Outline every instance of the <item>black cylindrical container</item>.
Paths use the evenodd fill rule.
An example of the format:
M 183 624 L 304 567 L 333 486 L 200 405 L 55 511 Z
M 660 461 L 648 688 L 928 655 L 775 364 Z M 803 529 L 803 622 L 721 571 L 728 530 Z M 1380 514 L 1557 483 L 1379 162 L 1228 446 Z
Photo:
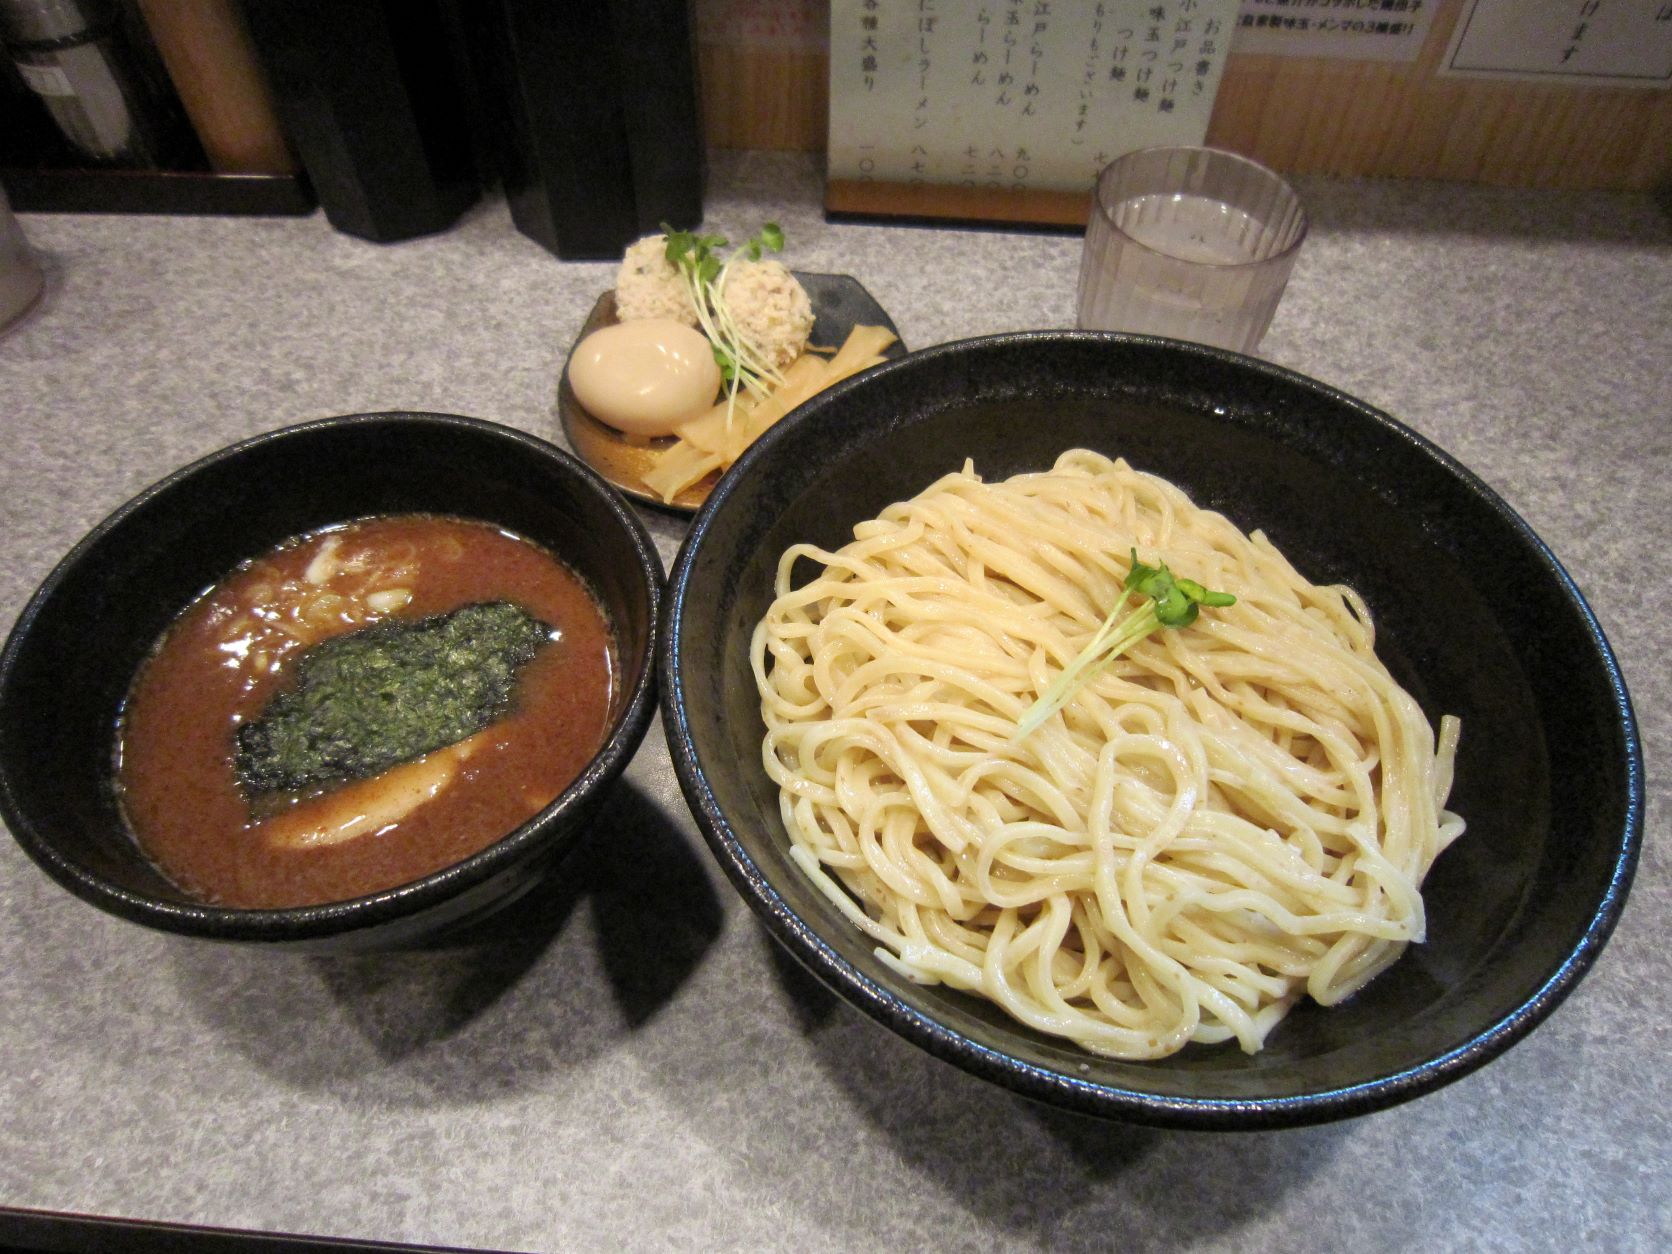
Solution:
M 330 222 L 341 231 L 375 241 L 390 242 L 443 230 L 452 224 L 480 195 L 455 47 L 441 0 L 243 0 L 254 42 L 268 69 L 281 119 Z
M 564 259 L 616 259 L 636 236 L 656 231 L 662 222 L 689 227 L 701 221 L 705 160 L 696 79 L 694 29 L 688 0 L 593 0 L 587 3 L 553 4 L 546 0 L 485 0 L 459 8 L 481 90 L 480 114 L 492 132 L 488 147 L 502 178 L 513 220 L 521 231 Z

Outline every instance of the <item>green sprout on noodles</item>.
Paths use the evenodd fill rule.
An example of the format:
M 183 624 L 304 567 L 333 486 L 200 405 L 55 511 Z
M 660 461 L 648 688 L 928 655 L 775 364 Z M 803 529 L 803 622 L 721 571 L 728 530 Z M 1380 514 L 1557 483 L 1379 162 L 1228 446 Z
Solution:
M 740 258 L 757 262 L 765 253 L 781 251 L 785 237 L 777 223 L 766 222 L 758 233 L 721 260 L 720 252 L 730 244 L 724 236 L 672 230 L 665 222 L 662 226 L 667 239 L 666 257 L 680 274 L 689 293 L 702 331 L 711 344 L 713 355 L 727 386 L 728 425 L 740 386 L 762 398 L 768 393 L 768 385 L 781 383 L 784 376 L 749 344 L 738 326 L 725 297 L 725 286 L 732 265 Z
M 1197 582 L 1174 575 L 1162 560 L 1155 568 L 1140 563 L 1135 548 L 1131 550 L 1131 569 L 1123 584 L 1123 592 L 1091 640 L 1023 716 L 1014 738 L 1019 742 L 1070 701 L 1081 688 L 1106 670 L 1125 651 L 1160 628 L 1185 628 L 1196 622 L 1202 607 L 1224 607 L 1235 603 L 1236 597 L 1229 593 L 1209 590 Z M 1147 602 L 1119 618 L 1133 596 Z

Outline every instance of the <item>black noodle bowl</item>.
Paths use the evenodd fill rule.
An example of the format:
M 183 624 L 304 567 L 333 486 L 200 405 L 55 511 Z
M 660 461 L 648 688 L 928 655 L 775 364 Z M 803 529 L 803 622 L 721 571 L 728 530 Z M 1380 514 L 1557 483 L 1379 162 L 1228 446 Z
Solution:
M 1107 333 L 1039 332 L 965 341 L 911 354 L 814 398 L 753 447 L 700 511 L 671 577 L 659 657 L 664 719 L 679 780 L 717 859 L 772 934 L 848 1002 L 935 1055 L 1019 1093 L 1082 1113 L 1183 1127 L 1254 1128 L 1317 1122 L 1382 1108 L 1446 1084 L 1496 1056 L 1546 1017 L 1589 967 L 1618 919 L 1637 857 L 1644 805 L 1640 746 L 1623 679 L 1596 621 L 1558 560 L 1507 504 L 1456 461 L 1386 414 L 1308 378 L 1235 354 L 1172 341 Z M 1379 655 L 1431 718 L 1456 712 L 1465 727 L 1450 806 L 1468 818 L 1469 832 L 1440 857 L 1424 886 L 1429 938 L 1346 1003 L 1329 1010 L 1303 1001 L 1252 1056 L 1231 1045 L 1195 1046 L 1156 1062 L 1116 1062 L 1024 1028 L 986 1000 L 901 978 L 789 859 L 775 789 L 759 762 L 763 727 L 748 658 L 749 636 L 770 601 L 777 556 L 796 541 L 838 548 L 858 523 L 971 459 L 988 481 L 1047 467 L 1069 447 L 1091 448 L 1167 478 L 1247 531 L 1261 529 L 1313 583 L 1351 583 L 1375 613 Z

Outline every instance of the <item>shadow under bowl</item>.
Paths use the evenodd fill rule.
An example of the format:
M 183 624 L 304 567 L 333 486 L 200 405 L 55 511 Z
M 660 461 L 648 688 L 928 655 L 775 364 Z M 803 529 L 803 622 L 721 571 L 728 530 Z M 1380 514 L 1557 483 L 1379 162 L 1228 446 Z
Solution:
M 1572 580 L 1524 521 L 1473 474 L 1395 419 L 1319 382 L 1240 355 L 1166 339 L 1098 332 L 1035 332 L 989 337 L 919 351 L 813 399 L 753 446 L 699 512 L 671 577 L 659 655 L 664 721 L 678 778 L 718 861 L 775 938 L 848 1002 L 938 1057 L 1031 1098 L 1091 1114 L 1186 1128 L 1258 1128 L 1318 1122 L 1386 1107 L 1458 1078 L 1498 1054 L 1541 1022 L 1590 966 L 1619 917 L 1639 850 L 1643 812 L 1642 758 L 1629 699 L 1610 647 Z M 1091 448 L 1167 478 L 1247 531 L 1261 528 L 1314 583 L 1351 583 L 1375 615 L 1379 655 L 1431 718 L 1459 714 L 1463 731 L 1450 804 L 1470 827 L 1437 861 L 1424 886 L 1429 938 L 1341 1007 L 1300 1003 L 1254 1056 L 1229 1045 L 1189 1047 L 1159 1062 L 1111 1061 L 1023 1027 L 980 998 L 899 977 L 790 860 L 776 789 L 761 766 L 762 721 L 750 664 L 750 634 L 771 601 L 778 556 L 794 542 L 838 549 L 859 523 L 972 459 L 987 480 L 1047 468 L 1070 447 Z
M 126 920 L 178 934 L 323 951 L 403 946 L 477 919 L 521 896 L 560 861 L 643 738 L 655 709 L 654 647 L 663 568 L 644 527 L 620 496 L 580 461 L 546 441 L 495 423 L 454 415 L 386 411 L 317 420 L 259 435 L 190 464 L 141 493 L 92 530 L 52 571 L 20 615 L 0 656 L 0 813 L 19 844 L 51 877 L 82 899 Z M 359 517 L 414 512 L 447 514 L 498 524 L 558 555 L 589 584 L 612 626 L 620 675 L 603 746 L 553 804 L 481 852 L 419 880 L 364 897 L 314 906 L 264 910 L 207 906 L 173 884 L 141 853 L 120 815 L 113 777 L 117 716 L 139 667 L 180 611 L 239 565 L 293 536 Z

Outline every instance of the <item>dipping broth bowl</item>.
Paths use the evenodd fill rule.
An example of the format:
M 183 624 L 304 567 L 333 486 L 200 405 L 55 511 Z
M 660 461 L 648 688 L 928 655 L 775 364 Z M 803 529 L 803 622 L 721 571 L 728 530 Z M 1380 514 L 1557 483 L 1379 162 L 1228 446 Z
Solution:
M 473 921 L 514 900 L 557 866 L 640 744 L 655 709 L 654 651 L 663 569 L 644 527 L 616 491 L 570 454 L 536 437 L 482 419 L 442 414 L 383 411 L 310 421 L 254 437 L 196 461 L 145 490 L 92 530 L 53 570 L 23 610 L 0 656 L 0 815 L 19 844 L 46 873 L 83 900 L 134 923 L 192 936 L 324 951 L 407 946 Z M 553 551 L 589 584 L 614 629 L 619 675 L 604 743 L 574 781 L 544 810 L 484 850 L 422 879 L 361 898 L 293 909 L 240 909 L 203 904 L 174 885 L 141 853 L 119 811 L 113 776 L 117 717 L 140 665 L 182 609 L 239 565 L 291 537 L 364 516 L 413 512 L 454 515 L 500 525 Z
M 1526 523 L 1472 473 L 1394 418 L 1321 383 L 1235 353 L 1162 338 L 1095 332 L 1037 332 L 965 341 L 919 351 L 834 387 L 780 422 L 746 453 L 700 510 L 670 579 L 659 657 L 664 722 L 678 779 L 718 862 L 773 936 L 843 999 L 937 1057 L 1028 1097 L 1086 1114 L 1193 1129 L 1249 1129 L 1313 1123 L 1365 1113 L 1432 1091 L 1491 1060 L 1542 1021 L 1590 967 L 1621 913 L 1640 845 L 1645 788 L 1636 722 L 1613 653 L 1571 578 Z M 987 1000 L 900 976 L 791 860 L 776 788 L 761 765 L 764 727 L 750 664 L 750 635 L 771 601 L 778 558 L 794 542 L 838 549 L 857 524 L 972 460 L 988 481 L 1049 468 L 1063 450 L 1087 447 L 1167 478 L 1247 531 L 1261 528 L 1313 582 L 1353 584 L 1375 614 L 1379 655 L 1430 717 L 1459 714 L 1463 731 L 1450 803 L 1469 828 L 1437 861 L 1424 884 L 1429 937 L 1345 1003 L 1330 1009 L 1302 1000 L 1253 1056 L 1232 1045 L 1190 1046 L 1158 1062 L 1112 1061 L 1019 1025 Z

